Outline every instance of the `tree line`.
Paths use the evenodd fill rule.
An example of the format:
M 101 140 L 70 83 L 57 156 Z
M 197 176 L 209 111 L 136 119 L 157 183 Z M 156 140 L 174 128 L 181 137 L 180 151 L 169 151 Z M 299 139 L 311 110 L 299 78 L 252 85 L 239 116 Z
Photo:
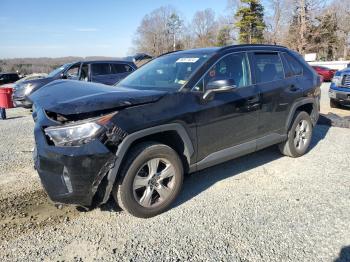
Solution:
M 70 57 L 51 58 L 47 57 L 37 58 L 20 58 L 4 59 L 0 59 L 0 72 L 17 72 L 23 75 L 26 75 L 34 73 L 48 73 L 60 66 L 64 64 L 74 62 L 76 61 L 91 60 L 119 59 L 120 58 L 106 57 L 94 56 L 88 57 L 82 58 L 84 57 L 80 57 L 68 56 Z
M 146 53 L 153 56 L 176 50 L 214 46 L 223 46 L 233 44 L 260 43 L 284 45 L 302 54 L 311 53 L 317 53 L 317 60 L 327 60 L 350 59 L 350 0 L 228 0 L 228 6 L 226 12 L 217 15 L 211 8 L 196 11 L 191 19 L 187 19 L 175 8 L 171 6 L 162 6 L 145 15 L 135 33 L 133 44 L 133 53 Z M 80 57 L 65 57 L 61 58 L 30 58 L 0 59 L 0 72 L 18 72 L 22 74 L 38 73 L 42 72 L 47 73 L 62 64 L 85 59 Z M 90 57 L 86 59 L 107 59 L 104 57 Z
M 217 14 L 211 9 L 198 10 L 190 20 L 186 20 L 177 9 L 171 6 L 163 6 L 145 15 L 137 29 L 134 40 L 134 46 L 135 52 L 144 52 L 154 56 L 175 50 L 213 46 L 223 46 L 233 44 L 274 44 L 283 45 L 295 50 L 302 54 L 311 53 L 317 53 L 318 60 L 349 59 L 350 29 L 350 1 L 334 0 L 263 0 L 229 0 L 228 11 L 224 14 Z

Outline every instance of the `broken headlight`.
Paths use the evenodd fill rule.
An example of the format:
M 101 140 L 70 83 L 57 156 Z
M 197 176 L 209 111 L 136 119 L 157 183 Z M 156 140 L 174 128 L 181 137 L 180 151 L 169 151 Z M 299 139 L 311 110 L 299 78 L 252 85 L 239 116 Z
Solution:
M 75 146 L 85 144 L 97 137 L 104 131 L 106 130 L 104 126 L 115 114 L 115 113 L 105 116 L 92 120 L 89 122 L 77 122 L 77 123 L 60 126 L 49 127 L 44 130 L 46 134 L 50 139 L 56 146 Z

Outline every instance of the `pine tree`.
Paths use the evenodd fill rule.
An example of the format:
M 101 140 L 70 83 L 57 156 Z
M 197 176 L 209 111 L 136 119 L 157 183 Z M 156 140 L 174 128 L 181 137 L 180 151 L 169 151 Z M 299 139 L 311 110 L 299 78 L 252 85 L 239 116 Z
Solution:
M 264 41 L 264 31 L 266 27 L 264 20 L 264 8 L 261 4 L 259 0 L 241 0 L 242 6 L 238 10 L 235 16 L 240 20 L 234 24 L 239 30 L 239 42 L 243 44 L 246 43 L 252 44 L 261 43 Z

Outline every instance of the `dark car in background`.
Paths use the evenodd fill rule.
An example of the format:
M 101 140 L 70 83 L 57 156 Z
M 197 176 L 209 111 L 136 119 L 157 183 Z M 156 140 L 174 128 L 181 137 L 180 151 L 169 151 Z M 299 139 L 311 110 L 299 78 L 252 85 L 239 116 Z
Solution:
M 145 53 L 137 53 L 133 56 L 130 56 L 126 57 L 126 60 L 131 61 L 133 61 L 137 67 L 139 67 L 153 59 L 153 57 Z
M 136 69 L 136 65 L 130 61 L 122 61 L 109 60 L 105 61 L 81 61 L 73 63 L 68 63 L 61 66 L 51 72 L 44 78 L 25 81 L 15 86 L 13 97 L 14 105 L 18 107 L 32 108 L 32 103 L 28 98 L 30 95 L 45 85 L 55 80 L 61 79 L 76 80 L 101 83 L 108 85 L 113 85 L 125 77 Z
M 322 66 L 312 66 L 313 69 L 322 77 L 323 81 L 331 81 L 334 75 L 337 71 L 337 70 L 332 69 Z
M 282 154 L 292 157 L 299 157 L 307 152 L 312 138 L 313 128 L 318 120 L 321 82 L 315 71 L 296 53 L 282 46 L 256 45 L 238 45 L 221 48 L 206 48 L 175 52 L 161 56 L 144 65 L 124 79 L 114 88 L 94 83 L 55 81 L 32 95 L 36 148 L 34 155 L 34 162 L 42 183 L 53 202 L 92 207 L 105 203 L 112 195 L 122 209 L 138 217 L 152 217 L 169 208 L 181 190 L 184 174 L 198 171 L 243 155 L 277 144 Z
M 16 73 L 0 73 L 0 85 L 11 83 L 13 83 L 19 80 L 20 78 L 18 74 Z

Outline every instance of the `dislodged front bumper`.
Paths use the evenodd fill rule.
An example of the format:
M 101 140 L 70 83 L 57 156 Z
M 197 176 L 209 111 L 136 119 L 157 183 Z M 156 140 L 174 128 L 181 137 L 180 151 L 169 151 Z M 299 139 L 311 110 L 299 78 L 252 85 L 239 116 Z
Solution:
M 93 198 L 100 183 L 103 178 L 113 165 L 115 160 L 115 155 L 102 143 L 97 139 L 92 141 L 85 145 L 70 147 L 57 147 L 48 143 L 48 140 L 44 132 L 43 127 L 47 121 L 42 113 L 35 112 L 36 116 L 35 135 L 36 149 L 34 153 L 35 168 L 37 169 L 42 183 L 50 199 L 54 202 L 66 204 L 72 204 L 82 206 L 91 206 Z
M 15 91 L 12 96 L 13 103 L 15 107 L 19 107 L 30 108 L 32 107 L 32 103 L 24 93 L 24 91 L 22 90 L 15 90 Z
M 15 107 L 19 107 L 30 108 L 32 107 L 32 103 L 28 100 L 27 99 L 23 99 L 13 98 L 13 103 Z

